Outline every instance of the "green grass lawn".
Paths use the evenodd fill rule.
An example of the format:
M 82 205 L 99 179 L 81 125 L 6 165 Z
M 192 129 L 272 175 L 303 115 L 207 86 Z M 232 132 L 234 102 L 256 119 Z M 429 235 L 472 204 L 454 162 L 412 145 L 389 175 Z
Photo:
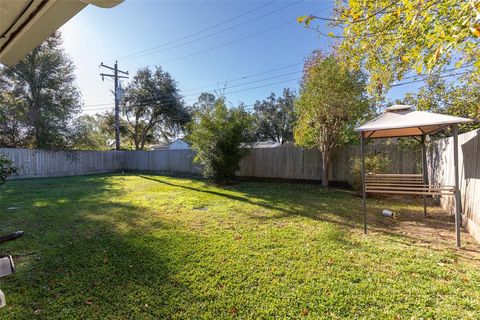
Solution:
M 480 317 L 480 263 L 476 255 L 464 256 L 464 250 L 455 250 L 452 237 L 442 246 L 442 235 L 453 235 L 453 227 L 449 217 L 442 220 L 418 218 L 409 228 L 408 215 L 421 217 L 422 208 L 419 201 L 370 200 L 369 205 L 373 227 L 368 237 L 361 233 L 361 199 L 344 190 L 326 190 L 316 185 L 246 182 L 223 188 L 210 186 L 201 180 L 134 174 L 128 175 L 106 175 L 10 181 L 0 189 L 0 234 L 24 229 L 25 237 L 0 246 L 0 252 L 14 255 L 18 270 L 15 274 L 0 279 L 0 287 L 6 295 L 8 306 L 0 310 L 0 319 L 161 319 L 170 318 L 193 319 L 254 318 L 367 318 L 398 319 L 425 318 L 452 319 Z M 377 214 L 384 208 L 390 208 L 401 213 L 394 222 Z

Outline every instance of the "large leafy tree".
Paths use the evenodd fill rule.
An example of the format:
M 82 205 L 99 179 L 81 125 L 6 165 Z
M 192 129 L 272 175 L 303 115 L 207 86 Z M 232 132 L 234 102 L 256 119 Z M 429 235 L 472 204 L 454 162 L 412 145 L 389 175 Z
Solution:
M 342 58 L 352 67 L 362 68 L 370 74 L 369 89 L 373 92 L 385 92 L 393 81 L 402 79 L 407 72 L 414 71 L 420 74 L 451 68 L 454 63 L 456 67 L 473 65 L 477 73 L 480 68 L 480 0 L 336 0 L 333 17 L 300 17 L 299 20 L 309 25 L 315 18 L 329 21 L 333 27 L 342 29 L 339 33 L 329 35 L 339 39 L 339 51 L 344 54 Z
M 80 94 L 75 84 L 74 67 L 73 63 L 63 50 L 60 33 L 56 33 L 51 36 L 13 67 L 3 67 L 0 71 L 0 113 L 8 118 L 8 123 L 2 126 L 2 139 L 8 146 L 26 146 L 45 149 L 66 149 L 70 141 L 70 131 L 71 121 L 80 108 Z
M 480 119 L 480 82 L 460 83 L 448 82 L 443 79 L 436 73 L 426 79 L 425 84 L 417 92 L 411 93 L 407 93 L 401 103 L 413 105 L 419 110 L 429 111 L 449 114 L 461 117 L 476 119 Z M 460 131 L 468 131 L 480 127 L 480 123 L 470 123 L 460 126 Z
M 79 150 L 106 150 L 111 148 L 114 141 L 113 131 L 114 117 L 110 112 L 103 115 L 98 114 L 96 115 L 83 115 L 76 118 L 72 130 L 72 148 Z M 125 127 L 121 125 L 121 130 Z
M 266 100 L 258 101 L 254 104 L 254 117 L 255 121 L 254 128 L 255 136 L 257 140 L 271 140 L 282 144 L 293 139 L 293 129 L 296 119 L 294 111 L 294 103 L 295 95 L 289 88 L 284 88 L 282 96 L 276 97 L 273 92 Z
M 353 72 L 342 66 L 335 55 L 326 55 L 317 51 L 306 61 L 299 97 L 296 101 L 295 106 L 298 118 L 294 133 L 296 143 L 301 146 L 318 148 L 322 154 L 323 159 L 322 166 L 323 171 L 322 186 L 328 186 L 328 176 L 330 160 L 334 148 L 344 143 L 350 139 L 354 128 L 358 122 L 368 112 L 368 102 L 365 91 L 365 76 L 359 72 Z
M 192 145 L 192 148 L 197 151 L 195 161 L 202 165 L 204 176 L 211 181 L 217 183 L 224 183 L 228 182 L 235 177 L 235 173 L 239 168 L 239 163 L 242 157 L 246 155 L 247 150 L 240 145 L 248 140 L 248 133 L 251 128 L 252 120 L 251 115 L 245 111 L 243 107 L 227 108 L 224 98 L 218 98 L 212 103 L 211 99 L 212 95 L 201 95 L 202 99 L 197 106 L 194 112 L 192 121 L 188 124 L 189 132 L 187 139 Z
M 0 146 L 14 148 L 19 147 L 28 146 L 31 137 L 27 126 L 26 125 L 26 108 L 21 99 L 17 98 L 14 93 L 2 90 L 0 93 Z
M 144 149 L 147 143 L 157 140 L 168 140 L 177 135 L 181 132 L 183 125 L 189 121 L 189 112 L 185 107 L 179 92 L 176 82 L 168 72 L 163 71 L 159 66 L 153 70 L 146 68 L 138 70 L 131 83 L 126 87 L 125 94 L 122 104 L 122 108 L 129 126 L 129 131 L 133 138 L 134 144 L 136 149 Z

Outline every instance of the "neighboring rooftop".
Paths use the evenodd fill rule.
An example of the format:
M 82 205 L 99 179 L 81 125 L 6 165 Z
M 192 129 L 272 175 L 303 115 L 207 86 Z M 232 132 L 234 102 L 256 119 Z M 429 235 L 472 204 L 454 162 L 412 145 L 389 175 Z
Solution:
M 151 150 L 163 150 L 167 149 L 171 150 L 180 149 L 189 149 L 191 148 L 189 144 L 183 140 L 179 138 L 171 142 L 159 144 L 152 145 L 148 148 Z

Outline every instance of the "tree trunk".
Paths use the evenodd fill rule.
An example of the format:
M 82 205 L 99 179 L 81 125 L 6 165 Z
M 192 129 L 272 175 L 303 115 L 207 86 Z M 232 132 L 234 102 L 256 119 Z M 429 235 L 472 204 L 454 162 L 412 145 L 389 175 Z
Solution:
M 328 187 L 329 185 L 328 178 L 329 174 L 329 161 L 330 161 L 328 152 L 323 152 L 322 155 L 322 186 L 324 187 Z

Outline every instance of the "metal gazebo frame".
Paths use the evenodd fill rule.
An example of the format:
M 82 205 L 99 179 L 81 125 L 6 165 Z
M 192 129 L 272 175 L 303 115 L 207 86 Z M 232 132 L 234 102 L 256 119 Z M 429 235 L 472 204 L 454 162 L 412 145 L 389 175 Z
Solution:
M 460 236 L 461 220 L 461 202 L 459 186 L 458 143 L 458 124 L 474 121 L 470 119 L 422 111 L 414 111 L 412 107 L 407 105 L 395 105 L 386 109 L 382 115 L 356 129 L 361 135 L 362 185 L 362 190 L 364 221 L 364 233 L 367 234 L 367 210 L 366 193 L 383 193 L 411 195 L 422 195 L 425 217 L 427 213 L 427 196 L 438 195 L 443 196 L 447 195 L 455 197 L 455 220 L 456 246 L 460 248 L 461 242 Z M 386 138 L 397 138 L 399 137 L 414 137 L 422 145 L 422 174 L 365 174 L 365 144 L 369 139 Z M 439 185 L 432 185 L 428 183 L 427 159 L 425 142 L 426 136 L 435 132 L 448 127 L 452 128 L 454 144 L 454 162 L 455 186 Z

